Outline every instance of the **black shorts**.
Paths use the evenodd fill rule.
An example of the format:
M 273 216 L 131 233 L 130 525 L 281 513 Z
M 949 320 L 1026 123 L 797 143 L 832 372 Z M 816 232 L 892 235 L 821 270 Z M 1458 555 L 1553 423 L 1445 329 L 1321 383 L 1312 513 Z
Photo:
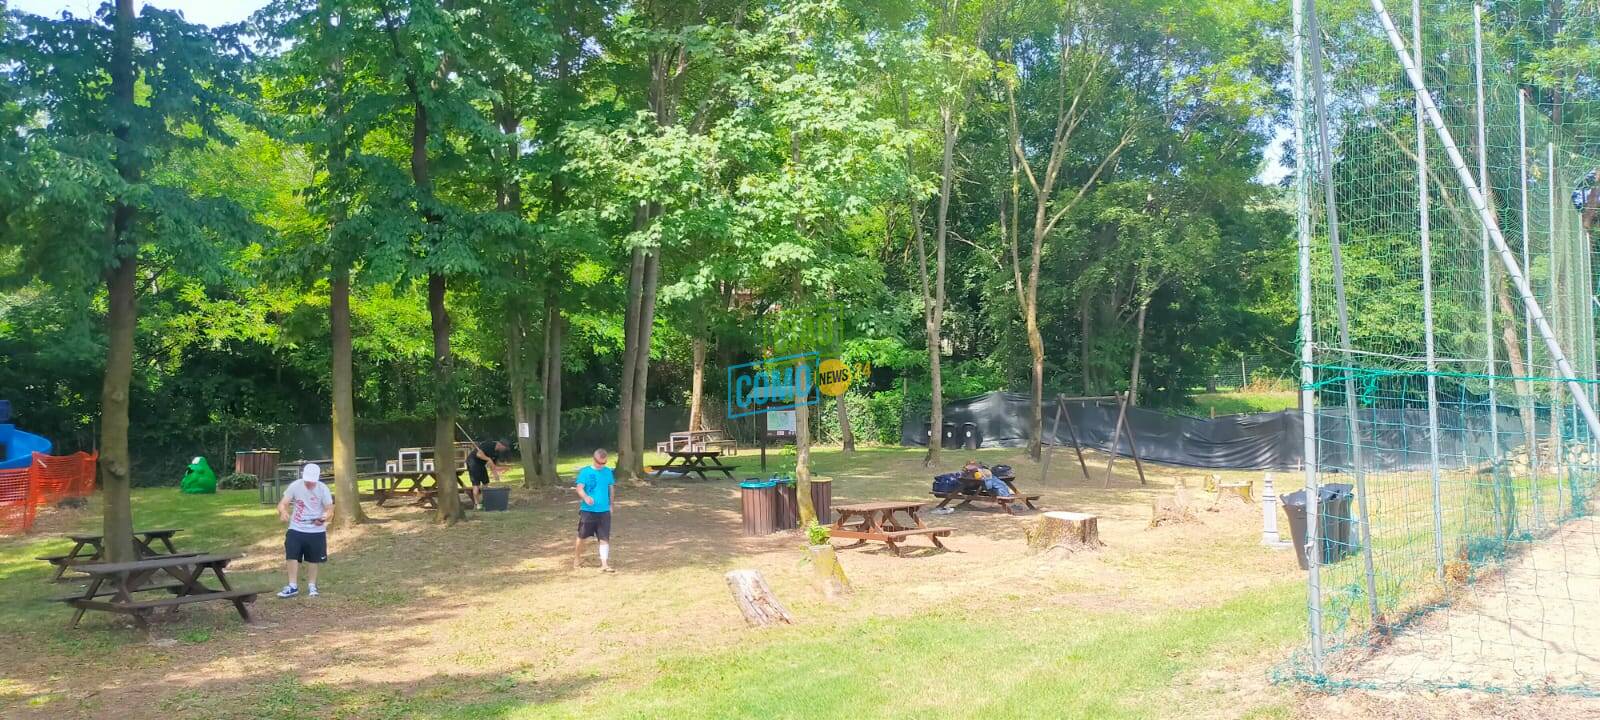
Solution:
M 286 532 L 285 541 L 285 560 L 313 563 L 324 563 L 327 558 L 326 532 L 304 532 L 291 529 Z
M 469 477 L 472 485 L 477 486 L 485 486 L 490 484 L 490 476 L 486 465 L 477 463 L 468 463 L 467 468 Z
M 593 537 L 603 541 L 609 541 L 611 525 L 611 512 L 600 512 L 580 511 L 578 530 L 578 539 Z

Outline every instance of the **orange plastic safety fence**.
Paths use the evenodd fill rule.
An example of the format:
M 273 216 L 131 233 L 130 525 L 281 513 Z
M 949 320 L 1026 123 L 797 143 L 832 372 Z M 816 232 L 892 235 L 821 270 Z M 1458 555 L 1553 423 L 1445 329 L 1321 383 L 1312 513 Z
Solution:
M 65 498 L 86 496 L 93 492 L 96 472 L 97 454 L 79 452 L 68 456 L 50 456 L 34 453 L 31 467 L 23 469 L 0 470 L 0 534 L 24 533 L 32 529 L 38 505 L 57 502 Z

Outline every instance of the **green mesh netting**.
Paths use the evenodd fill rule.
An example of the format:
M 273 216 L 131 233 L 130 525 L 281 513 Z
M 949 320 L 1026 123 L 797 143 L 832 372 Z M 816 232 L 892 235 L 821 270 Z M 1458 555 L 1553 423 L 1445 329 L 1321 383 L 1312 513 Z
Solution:
M 1301 11 L 1316 10 L 1299 26 L 1304 98 L 1296 103 L 1303 130 L 1297 188 L 1310 258 L 1309 413 L 1318 446 L 1307 483 L 1352 485 L 1352 505 L 1323 504 L 1317 523 L 1330 544 L 1308 581 L 1309 643 L 1280 669 L 1280 675 L 1329 687 L 1460 687 L 1490 690 L 1600 692 L 1600 523 L 1591 516 L 1600 452 L 1569 384 L 1596 401 L 1594 248 L 1571 193 L 1600 162 L 1595 110 L 1565 83 L 1554 47 L 1595 26 L 1596 4 L 1569 4 L 1556 24 L 1544 2 L 1487 2 L 1481 15 L 1482 101 L 1474 1 L 1420 2 L 1421 72 L 1433 100 L 1475 183 L 1485 187 L 1491 213 L 1533 297 L 1521 297 L 1435 128 L 1418 114 L 1417 97 L 1371 0 L 1301 0 Z M 1409 54 L 1417 58 L 1412 1 L 1384 2 Z M 1532 320 L 1538 306 L 1573 371 L 1567 378 Z M 1323 115 L 1318 116 L 1312 51 L 1320 44 Z M 1330 209 L 1336 214 L 1340 267 L 1335 267 Z M 1319 119 L 1326 122 L 1330 164 L 1324 163 Z

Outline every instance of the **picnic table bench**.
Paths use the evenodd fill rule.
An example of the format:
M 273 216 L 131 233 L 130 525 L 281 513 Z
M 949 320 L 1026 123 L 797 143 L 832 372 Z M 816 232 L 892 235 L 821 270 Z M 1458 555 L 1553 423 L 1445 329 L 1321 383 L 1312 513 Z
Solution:
M 38 557 L 37 559 L 51 563 L 56 568 L 49 581 L 56 582 L 61 580 L 66 570 L 70 567 L 99 561 L 104 556 L 103 535 L 97 534 L 67 534 L 66 538 L 74 542 L 73 547 L 65 554 Z M 171 540 L 182 529 L 164 528 L 138 531 L 133 534 L 135 549 L 141 557 L 148 557 L 178 554 Z M 153 546 L 159 542 L 165 549 L 167 553 L 162 553 Z
M 659 477 L 670 473 L 687 474 L 697 474 L 703 479 L 708 479 L 707 472 L 722 472 L 728 480 L 734 479 L 733 470 L 739 466 L 721 463 L 721 450 L 676 450 L 666 453 L 670 458 L 665 464 L 649 466 L 649 472 Z
M 182 605 L 212 601 L 230 601 L 246 623 L 252 621 L 248 606 L 265 590 L 234 589 L 225 575 L 226 566 L 241 555 L 204 554 L 200 555 L 171 555 L 121 563 L 92 563 L 75 566 L 75 571 L 89 575 L 89 582 L 83 592 L 56 599 L 76 608 L 70 626 L 76 628 L 88 609 L 130 615 L 141 628 L 146 627 L 153 612 L 164 607 L 173 615 Z M 212 588 L 201 580 L 208 570 L 221 588 Z M 170 595 L 153 599 L 142 599 L 135 595 L 164 591 Z M 168 582 L 159 582 L 164 575 Z
M 887 501 L 833 506 L 837 516 L 830 530 L 830 537 L 858 540 L 842 549 L 858 547 L 872 541 L 885 543 L 897 557 L 901 555 L 899 543 L 911 537 L 922 535 L 928 536 L 936 548 L 946 549 L 939 539 L 954 533 L 955 527 L 928 527 L 918 515 L 925 503 L 913 501 Z M 909 525 L 896 520 L 896 514 L 904 513 L 909 519 Z
M 950 492 L 933 491 L 932 495 L 942 500 L 936 509 L 943 509 L 952 502 L 960 500 L 959 508 L 974 502 L 992 503 L 1002 508 L 1009 514 L 1016 515 L 1013 504 L 1020 501 L 1033 510 L 1039 509 L 1034 503 L 1041 495 L 1024 495 L 1017 490 L 1014 476 L 996 476 L 997 480 L 1004 482 L 1012 491 L 1012 495 L 1004 496 L 983 493 L 981 481 L 963 477 L 964 488 Z
M 397 497 L 412 496 L 416 498 L 414 505 L 425 508 L 436 507 L 440 472 L 432 469 L 408 471 L 390 471 L 361 474 L 358 479 L 369 479 L 373 481 L 373 491 L 371 497 L 376 500 L 376 504 L 381 507 L 389 500 Z M 458 493 L 471 493 L 461 479 L 464 469 L 459 467 L 454 471 L 454 480 Z M 431 487 L 423 483 L 428 480 L 434 481 Z

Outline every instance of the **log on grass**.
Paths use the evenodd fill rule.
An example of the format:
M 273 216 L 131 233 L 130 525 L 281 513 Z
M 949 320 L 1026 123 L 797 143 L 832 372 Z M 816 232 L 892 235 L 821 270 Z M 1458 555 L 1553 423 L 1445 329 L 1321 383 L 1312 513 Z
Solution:
M 749 624 L 760 627 L 778 624 L 793 624 L 794 619 L 787 609 L 781 604 L 758 570 L 735 570 L 727 573 L 725 579 L 744 617 Z
M 808 557 L 812 570 L 812 584 L 829 600 L 836 600 L 852 592 L 852 588 L 832 544 L 808 545 Z
M 1098 535 L 1098 517 L 1088 514 L 1058 511 L 1044 513 L 1025 530 L 1030 552 L 1034 554 L 1053 551 L 1072 552 L 1097 549 L 1104 546 Z

